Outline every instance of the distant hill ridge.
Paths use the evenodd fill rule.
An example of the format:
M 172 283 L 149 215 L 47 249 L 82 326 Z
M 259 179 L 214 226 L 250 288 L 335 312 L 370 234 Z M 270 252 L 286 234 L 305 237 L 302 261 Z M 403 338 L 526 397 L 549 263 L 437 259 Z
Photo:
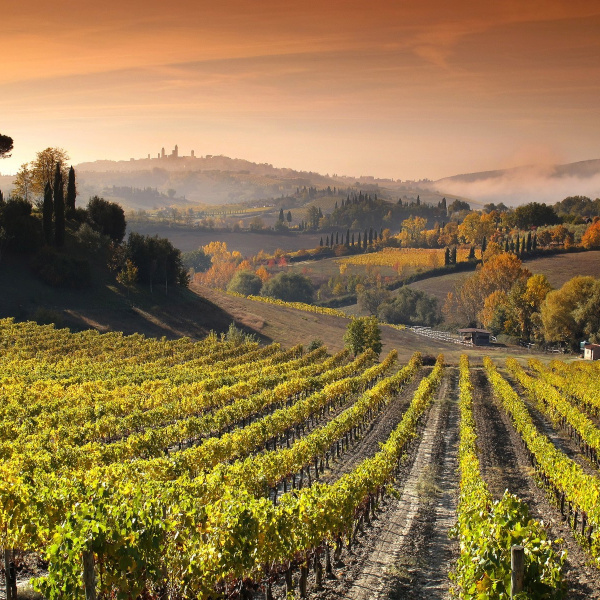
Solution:
M 584 195 L 593 198 L 600 197 L 600 159 L 595 159 L 556 165 L 535 165 L 454 175 L 434 181 L 404 181 L 363 176 L 356 177 L 332 175 L 276 167 L 268 163 L 255 163 L 248 160 L 218 155 L 194 156 L 180 156 L 172 154 L 159 157 L 116 161 L 112 160 L 97 160 L 76 165 L 79 195 L 83 200 L 95 195 L 101 195 L 122 205 L 127 209 L 156 209 L 167 206 L 214 205 L 249 202 L 260 202 L 295 194 L 296 190 L 305 187 L 328 188 L 343 188 L 359 186 L 363 190 L 393 200 L 398 198 L 411 199 L 421 195 L 421 202 L 436 203 L 443 197 L 464 199 L 475 207 L 488 202 L 501 202 L 514 206 L 533 201 L 545 202 L 551 204 L 572 195 Z M 0 176 L 0 188 L 6 193 L 12 189 L 13 176 Z
M 440 179 L 434 182 L 437 185 L 446 182 L 461 182 L 470 183 L 480 181 L 503 178 L 517 178 L 529 176 L 533 174 L 550 178 L 559 178 L 574 177 L 582 179 L 591 178 L 600 174 L 600 159 L 594 159 L 558 165 L 530 165 L 498 170 L 485 171 L 451 176 Z
M 299 171 L 289 168 L 278 168 L 268 163 L 255 163 L 244 159 L 232 158 L 223 155 L 191 156 L 181 156 L 175 157 L 167 155 L 161 158 L 149 158 L 114 161 L 105 159 L 81 163 L 75 167 L 82 173 L 93 172 L 132 172 L 159 169 L 171 172 L 178 171 L 222 171 L 261 175 L 265 176 L 272 175 L 280 177 L 318 177 L 330 180 L 330 178 L 313 172 Z

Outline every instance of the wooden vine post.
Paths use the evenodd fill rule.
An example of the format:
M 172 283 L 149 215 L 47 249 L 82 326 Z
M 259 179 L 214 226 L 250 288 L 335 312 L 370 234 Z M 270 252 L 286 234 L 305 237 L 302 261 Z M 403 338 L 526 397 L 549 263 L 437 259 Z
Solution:
M 94 567 L 94 553 L 90 550 L 83 551 L 83 578 L 85 593 L 85 600 L 96 600 L 96 581 Z
M 17 594 L 16 571 L 14 562 L 13 551 L 12 549 L 4 548 L 5 581 L 6 585 L 6 600 L 17 600 Z
M 523 591 L 524 581 L 524 547 L 519 545 L 513 545 L 511 548 L 511 599 L 519 592 Z

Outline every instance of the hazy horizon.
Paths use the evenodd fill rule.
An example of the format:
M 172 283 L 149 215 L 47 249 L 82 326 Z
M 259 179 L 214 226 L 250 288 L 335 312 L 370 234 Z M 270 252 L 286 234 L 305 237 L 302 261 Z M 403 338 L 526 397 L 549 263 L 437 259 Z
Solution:
M 253 5 L 241 0 L 164 3 L 153 1 L 48 4 L 39 0 L 24 0 L 3 14 L 3 63 L 0 69 L 0 132 L 15 138 L 13 157 L 0 162 L 0 173 L 13 173 L 48 145 L 66 148 L 74 164 L 95 159 L 129 160 L 178 146 L 185 153 L 224 155 L 306 171 L 342 175 L 415 180 L 531 164 L 576 162 L 600 156 L 600 120 L 597 107 L 600 88 L 600 6 L 590 0 L 542 0 L 525 4 L 512 0 L 494 5 L 463 0 L 450 4 L 435 0 L 406 3 L 376 0 L 368 5 L 350 0 L 328 2 L 267 0 Z

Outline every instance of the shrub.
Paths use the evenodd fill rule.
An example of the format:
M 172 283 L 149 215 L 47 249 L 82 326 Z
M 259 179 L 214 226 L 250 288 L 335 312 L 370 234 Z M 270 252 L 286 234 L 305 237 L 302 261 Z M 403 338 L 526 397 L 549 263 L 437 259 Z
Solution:
M 35 218 L 32 214 L 32 206 L 26 201 L 20 198 L 12 198 L 0 205 L 0 227 L 4 232 L 3 238 L 7 249 L 17 252 L 26 253 L 37 250 L 42 244 L 43 239 L 40 220 Z
M 126 229 L 126 222 L 123 209 L 117 204 L 106 200 L 97 196 L 90 198 L 87 209 L 89 223 L 94 229 L 102 234 L 107 236 L 117 243 L 121 243 L 125 235 Z
M 33 320 L 39 325 L 46 325 L 53 324 L 59 327 L 62 327 L 63 319 L 61 314 L 55 311 L 43 307 L 39 307 L 33 315 Z
M 265 283 L 262 289 L 262 295 L 271 297 L 290 302 L 302 302 L 309 303 L 313 301 L 314 288 L 309 278 L 297 273 L 293 273 L 282 272 L 277 275 Z
M 108 239 L 99 232 L 94 229 L 87 223 L 83 223 L 76 232 L 75 236 L 79 244 L 88 249 L 93 250 L 98 250 L 107 245 Z
M 357 301 L 359 309 L 363 312 L 367 312 L 371 315 L 376 315 L 381 305 L 390 299 L 390 292 L 383 288 L 372 287 L 374 288 L 367 288 L 361 291 L 357 296 Z
M 78 258 L 61 254 L 54 249 L 46 247 L 35 256 L 32 262 L 32 268 L 35 274 L 44 282 L 54 287 L 59 287 L 75 289 L 81 289 L 91 286 L 91 271 L 89 262 L 85 259 Z
M 258 295 L 262 287 L 262 281 L 259 276 L 249 271 L 237 271 L 230 282 L 227 288 L 228 291 L 244 295 L 244 296 L 253 295 Z
M 256 334 L 247 334 L 243 332 L 240 328 L 236 327 L 234 321 L 230 325 L 226 334 L 222 334 L 222 340 L 228 343 L 233 346 L 239 346 L 245 343 L 253 343 L 257 342 Z
M 206 254 L 203 250 L 199 249 L 194 251 L 188 252 L 182 254 L 182 260 L 183 266 L 187 269 L 193 269 L 195 273 L 204 272 L 210 268 L 212 263 L 210 256 Z
M 353 318 L 347 327 L 344 337 L 345 345 L 352 351 L 355 356 L 368 349 L 372 349 L 378 356 L 381 352 L 382 348 L 381 337 L 381 330 L 377 321 L 376 317 L 362 317 L 358 318 Z
M 319 339 L 313 339 L 309 344 L 307 348 L 307 352 L 311 352 L 323 346 L 323 341 Z
M 176 284 L 186 286 L 188 282 L 187 273 L 182 264 L 180 250 L 174 247 L 168 239 L 134 233 L 131 233 L 126 244 L 125 258 L 130 259 L 138 270 L 138 279 L 139 283 L 156 284 Z
M 386 301 L 379 306 L 378 315 L 379 319 L 387 323 L 398 324 L 434 326 L 441 322 L 441 317 L 438 306 L 438 302 L 436 298 L 418 290 L 413 290 L 407 287 L 402 287 L 394 299 Z

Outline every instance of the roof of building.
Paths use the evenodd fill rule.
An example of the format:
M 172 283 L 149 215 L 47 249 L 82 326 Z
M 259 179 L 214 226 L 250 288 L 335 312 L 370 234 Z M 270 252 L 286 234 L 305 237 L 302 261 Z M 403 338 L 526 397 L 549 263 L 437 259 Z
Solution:
M 458 333 L 480 333 L 488 335 L 491 335 L 491 332 L 483 329 L 473 328 L 464 328 L 462 329 L 458 329 Z
M 584 348 L 587 349 L 600 349 L 600 344 L 588 343 L 589 344 L 585 344 Z

